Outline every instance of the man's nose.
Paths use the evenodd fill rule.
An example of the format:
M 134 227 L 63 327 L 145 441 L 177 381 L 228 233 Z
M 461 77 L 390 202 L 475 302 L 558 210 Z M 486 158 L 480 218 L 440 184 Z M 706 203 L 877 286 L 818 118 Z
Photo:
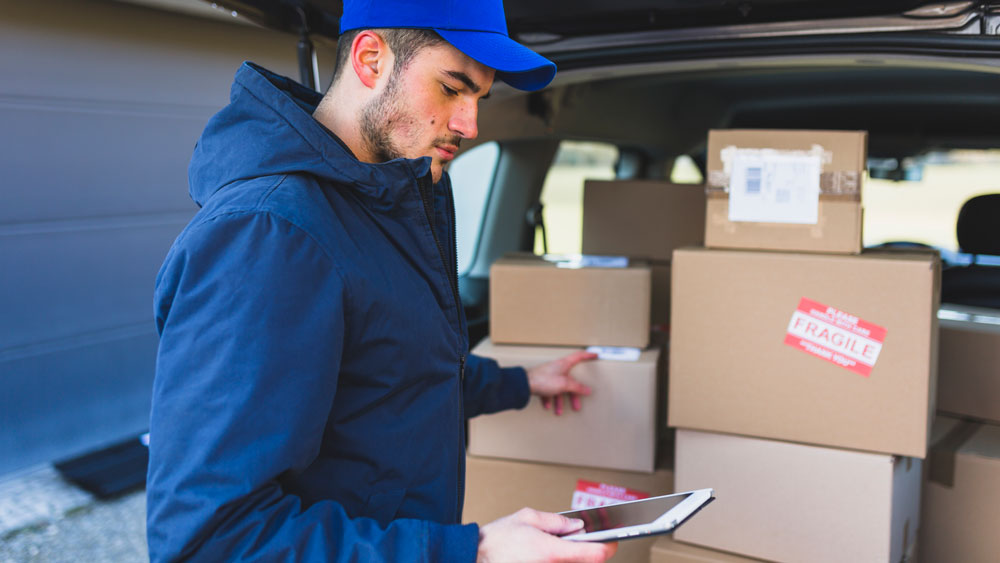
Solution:
M 456 110 L 451 119 L 449 125 L 450 129 L 461 137 L 468 139 L 475 139 L 478 135 L 478 127 L 477 123 L 478 113 L 478 104 L 473 100 L 471 103 L 464 104 Z

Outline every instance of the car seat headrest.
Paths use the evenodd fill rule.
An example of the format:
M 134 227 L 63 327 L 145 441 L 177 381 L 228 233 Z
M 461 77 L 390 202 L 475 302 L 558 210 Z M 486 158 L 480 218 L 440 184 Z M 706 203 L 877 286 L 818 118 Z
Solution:
M 965 253 L 976 254 L 1000 255 L 1000 194 L 988 194 L 974 197 L 964 203 L 958 215 L 956 231 L 960 250 Z

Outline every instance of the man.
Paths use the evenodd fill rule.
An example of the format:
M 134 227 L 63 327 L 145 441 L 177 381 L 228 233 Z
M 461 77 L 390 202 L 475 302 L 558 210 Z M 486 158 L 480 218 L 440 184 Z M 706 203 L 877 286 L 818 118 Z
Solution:
M 530 370 L 499 368 L 494 361 L 469 356 L 467 332 L 458 292 L 450 183 L 443 169 L 463 140 L 477 136 L 477 105 L 496 77 L 524 90 L 544 87 L 556 72 L 553 64 L 507 38 L 501 0 L 345 2 L 336 78 L 325 97 L 249 63 L 237 72 L 230 104 L 211 120 L 197 145 L 190 169 L 191 195 L 202 209 L 174 243 L 157 278 L 155 311 L 161 336 L 151 418 L 148 494 L 148 535 L 151 560 L 375 561 L 380 560 L 458 561 L 605 560 L 616 546 L 566 541 L 557 536 L 578 530 L 582 522 L 527 509 L 482 527 L 460 524 L 464 487 L 464 424 L 466 417 L 525 405 L 530 392 L 551 399 L 590 392 L 567 374 L 575 363 L 593 357 L 582 353 Z

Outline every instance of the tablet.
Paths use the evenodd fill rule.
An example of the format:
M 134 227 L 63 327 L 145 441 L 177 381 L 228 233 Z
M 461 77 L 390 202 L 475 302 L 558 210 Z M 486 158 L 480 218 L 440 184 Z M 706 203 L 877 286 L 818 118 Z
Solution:
M 636 538 L 671 532 L 682 523 L 715 498 L 713 489 L 701 489 L 692 491 L 643 499 L 560 513 L 568 517 L 582 519 L 585 525 L 582 530 L 562 537 L 567 540 L 601 542 Z

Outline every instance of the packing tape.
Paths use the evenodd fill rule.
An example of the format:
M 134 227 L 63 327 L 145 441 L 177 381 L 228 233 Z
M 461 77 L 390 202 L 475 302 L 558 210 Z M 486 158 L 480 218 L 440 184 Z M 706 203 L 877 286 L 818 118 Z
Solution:
M 820 196 L 840 196 L 844 199 L 860 200 L 862 172 L 856 171 L 830 171 L 820 173 Z M 710 196 L 718 194 L 729 194 L 730 174 L 722 170 L 713 170 L 708 173 L 706 192 Z
M 960 422 L 933 445 L 928 457 L 928 480 L 949 488 L 954 487 L 955 469 L 958 452 L 965 443 L 981 428 L 982 424 L 977 422 L 965 420 Z

